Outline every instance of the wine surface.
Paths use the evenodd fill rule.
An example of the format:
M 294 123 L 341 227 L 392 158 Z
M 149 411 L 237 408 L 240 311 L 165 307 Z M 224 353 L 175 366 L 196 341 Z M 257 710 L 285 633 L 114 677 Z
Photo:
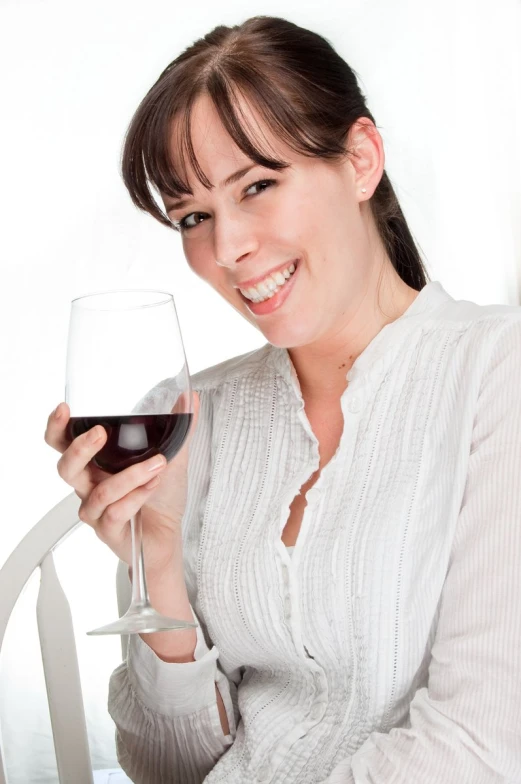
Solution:
M 183 414 L 135 414 L 120 416 L 71 417 L 67 427 L 68 436 L 73 439 L 97 425 L 103 426 L 107 433 L 108 438 L 104 446 L 93 458 L 93 462 L 104 471 L 113 474 L 160 453 L 169 460 L 173 458 L 181 448 L 187 436 L 193 416 L 190 412 Z

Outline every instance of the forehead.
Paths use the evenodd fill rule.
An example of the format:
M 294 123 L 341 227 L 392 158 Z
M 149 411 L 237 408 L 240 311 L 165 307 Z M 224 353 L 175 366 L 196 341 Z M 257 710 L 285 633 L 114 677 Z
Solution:
M 190 114 L 190 129 L 189 134 L 195 157 L 204 174 L 214 185 L 226 177 L 232 170 L 252 163 L 252 159 L 238 146 L 226 129 L 212 100 L 206 95 L 197 97 Z M 270 158 L 292 162 L 296 157 L 294 152 L 278 138 L 255 107 L 241 96 L 235 105 L 236 115 L 244 132 L 257 149 Z M 174 167 L 189 182 L 192 192 L 201 185 L 191 165 L 187 142 L 188 129 L 180 118 L 174 118 L 172 124 L 170 156 Z

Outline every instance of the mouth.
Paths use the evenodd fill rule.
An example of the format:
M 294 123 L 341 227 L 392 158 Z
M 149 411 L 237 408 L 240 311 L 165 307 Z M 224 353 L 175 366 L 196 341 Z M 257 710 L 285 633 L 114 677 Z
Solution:
M 295 269 L 282 285 L 266 299 L 259 302 L 255 302 L 246 297 L 239 289 L 237 290 L 241 299 L 247 307 L 250 312 L 256 316 L 261 316 L 269 314 L 280 309 L 288 298 L 295 284 L 295 280 L 298 275 L 300 267 L 300 258 L 293 262 Z

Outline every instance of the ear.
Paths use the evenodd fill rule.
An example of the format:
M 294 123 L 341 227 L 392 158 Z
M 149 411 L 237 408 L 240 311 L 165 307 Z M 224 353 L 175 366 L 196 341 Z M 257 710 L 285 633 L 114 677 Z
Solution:
M 381 135 L 372 121 L 368 118 L 362 117 L 353 124 L 349 132 L 346 147 L 354 172 L 355 179 L 354 186 L 359 201 L 365 201 L 371 198 L 381 179 L 385 164 L 385 155 Z M 363 188 L 367 189 L 365 193 L 361 193 Z

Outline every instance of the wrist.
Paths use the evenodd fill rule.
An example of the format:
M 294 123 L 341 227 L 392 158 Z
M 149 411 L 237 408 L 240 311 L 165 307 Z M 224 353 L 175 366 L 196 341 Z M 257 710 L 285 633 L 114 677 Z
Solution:
M 160 537 L 155 536 L 153 543 L 148 544 L 145 532 L 143 539 L 143 547 L 144 559 L 146 566 L 146 575 L 147 579 L 155 579 L 159 580 L 164 579 L 165 575 L 171 574 L 179 570 L 183 571 L 183 550 L 181 537 L 169 531 L 168 534 Z

